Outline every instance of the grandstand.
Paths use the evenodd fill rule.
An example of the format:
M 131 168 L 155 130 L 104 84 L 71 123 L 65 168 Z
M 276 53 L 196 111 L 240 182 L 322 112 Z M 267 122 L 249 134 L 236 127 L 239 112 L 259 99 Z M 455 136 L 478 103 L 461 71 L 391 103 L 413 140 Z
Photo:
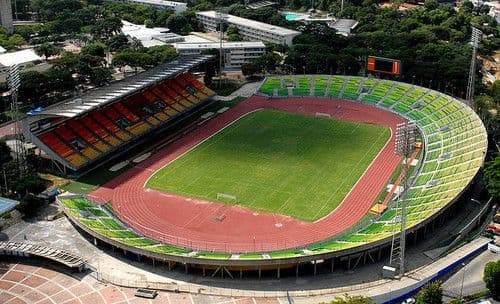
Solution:
M 439 92 L 404 83 L 363 77 L 328 75 L 286 75 L 266 78 L 257 94 L 280 101 L 289 97 L 301 97 L 289 100 L 291 104 L 317 104 L 326 105 L 333 103 L 332 99 L 344 100 L 385 113 L 390 112 L 416 123 L 423 141 L 423 153 L 416 169 L 411 177 L 406 199 L 407 207 L 407 233 L 413 233 L 422 228 L 444 212 L 468 186 L 483 163 L 487 145 L 486 131 L 479 117 L 467 106 L 458 100 Z M 345 261 L 357 256 L 366 256 L 367 252 L 384 248 L 389 244 L 392 233 L 400 228 L 396 215 L 399 208 L 390 202 L 384 213 L 366 222 L 361 222 L 337 234 L 332 233 L 323 239 L 299 246 L 286 246 L 255 250 L 255 236 L 252 250 L 239 251 L 209 248 L 207 244 L 197 244 L 191 240 L 180 240 L 173 235 L 147 234 L 150 230 L 131 225 L 128 218 L 120 215 L 121 210 L 109 211 L 102 203 L 97 205 L 94 198 L 70 195 L 58 198 L 70 219 L 94 237 L 130 252 L 160 260 L 179 262 L 199 267 L 212 266 L 252 270 L 259 269 L 277 269 L 289 267 L 311 262 L 329 260 L 341 259 Z M 200 83 L 192 83 L 197 91 L 188 95 L 181 93 L 171 97 L 178 105 L 199 94 L 210 94 Z M 183 73 L 180 81 L 175 78 L 163 83 L 177 91 L 192 81 L 189 74 Z M 318 223 L 329 220 L 337 226 L 345 224 L 345 219 L 321 219 Z M 71 140 L 63 131 L 54 130 L 58 139 Z M 145 212 L 146 208 L 140 203 L 132 212 Z M 295 235 L 291 237 L 304 237 L 305 241 L 313 239 L 309 236 Z M 152 173 L 142 171 L 136 175 L 145 175 Z M 138 119 L 129 114 L 128 120 Z M 273 104 L 273 100 L 266 99 L 267 104 Z M 62 152 L 68 159 L 72 154 Z M 327 232 L 317 229 L 317 234 Z M 114 111 L 123 111 L 114 106 Z M 137 195 L 134 200 L 141 202 Z M 89 158 L 93 155 L 85 151 Z M 328 229 L 335 229 L 331 224 Z M 124 197 L 122 192 L 118 197 Z M 252 243 L 251 237 L 247 243 Z M 85 155 L 82 148 L 81 155 Z
M 474 177 L 484 160 L 487 144 L 487 137 L 483 124 L 472 109 L 455 99 L 439 92 L 408 84 L 371 78 L 315 75 L 308 76 L 311 80 L 307 83 L 316 83 L 315 87 L 305 91 L 292 89 L 293 95 L 283 94 L 282 87 L 275 87 L 284 77 L 268 77 L 261 88 L 260 92 L 266 94 L 272 91 L 274 97 L 310 96 L 310 92 L 314 90 L 316 97 L 331 97 L 366 103 L 395 113 L 416 123 L 425 141 L 424 145 L 425 153 L 418 174 L 412 177 L 414 183 L 408 190 L 407 206 L 408 218 L 408 228 L 420 226 L 455 200 Z M 367 243 L 390 236 L 394 225 L 399 225 L 395 219 L 396 207 L 392 206 L 385 214 L 372 224 L 345 238 L 343 242 Z M 304 82 L 304 76 L 294 76 Z M 315 248 L 328 248 L 321 245 Z
M 102 88 L 91 91 L 82 96 L 43 110 L 30 112 L 31 116 L 23 121 L 24 136 L 44 151 L 47 157 L 59 164 L 62 172 L 72 173 L 86 170 L 127 150 L 145 138 L 147 134 L 160 131 L 171 125 L 173 121 L 198 108 L 215 94 L 192 76 L 188 71 L 211 58 L 210 56 L 182 57 L 183 58 Z

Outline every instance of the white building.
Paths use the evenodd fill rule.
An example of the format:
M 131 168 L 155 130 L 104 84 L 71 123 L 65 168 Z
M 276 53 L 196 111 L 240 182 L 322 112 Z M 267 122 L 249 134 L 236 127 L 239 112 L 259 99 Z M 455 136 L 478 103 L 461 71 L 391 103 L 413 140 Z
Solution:
M 500 3 L 497 1 L 493 2 L 485 2 L 484 5 L 488 6 L 490 9 L 488 15 L 489 15 L 494 18 L 498 22 L 496 23 L 500 23 Z
M 292 45 L 292 41 L 294 37 L 300 34 L 300 32 L 277 26 L 231 15 L 225 15 L 225 20 L 228 25 L 236 27 L 239 31 L 239 34 L 245 39 L 253 41 L 259 41 L 270 42 L 280 44 Z M 219 23 L 219 18 L 215 11 L 205 11 L 203 12 L 196 12 L 197 18 L 204 26 L 205 30 L 214 32 L 218 31 L 217 27 Z
M 261 42 L 223 42 L 222 46 L 224 62 L 224 69 L 230 70 L 241 69 L 241 65 L 247 62 L 251 59 L 261 57 L 265 52 L 265 45 Z M 201 54 L 202 50 L 215 49 L 219 49 L 221 43 L 217 42 L 208 42 L 204 43 L 180 43 L 172 44 L 180 55 L 194 55 Z
M 139 25 L 135 24 L 122 20 L 123 25 L 121 29 L 124 35 L 134 38 L 140 41 L 144 47 L 150 47 L 158 45 L 163 45 L 171 43 L 180 42 L 184 41 L 183 37 L 174 33 L 169 33 L 169 28 L 160 28 L 156 27 L 152 28 L 148 28 L 144 25 Z
M 139 4 L 153 7 L 157 9 L 162 9 L 169 8 L 173 10 L 177 13 L 179 13 L 183 12 L 187 10 L 187 3 L 170 1 L 160 0 L 108 0 L 106 1 L 123 2 L 127 2 Z

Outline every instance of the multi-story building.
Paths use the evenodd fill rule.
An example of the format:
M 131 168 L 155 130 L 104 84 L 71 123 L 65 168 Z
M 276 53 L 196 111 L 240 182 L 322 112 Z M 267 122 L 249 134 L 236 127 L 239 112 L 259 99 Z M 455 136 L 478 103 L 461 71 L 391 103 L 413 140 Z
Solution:
M 0 0 L 0 26 L 6 28 L 8 34 L 13 32 L 13 20 L 11 4 L 11 0 Z
M 239 33 L 244 39 L 252 41 L 260 41 L 269 42 L 277 44 L 285 44 L 290 46 L 294 37 L 300 34 L 301 32 L 277 26 L 276 26 L 261 22 L 232 15 L 224 15 L 225 22 L 230 26 L 234 26 L 238 29 Z M 220 18 L 216 11 L 204 11 L 202 12 L 196 12 L 197 18 L 204 26 L 206 31 L 216 32 L 220 29 L 217 28 L 220 23 Z
M 187 3 L 171 1 L 159 0 L 108 0 L 106 1 L 123 2 L 127 2 L 139 4 L 148 6 L 153 7 L 157 9 L 162 9 L 169 8 L 173 10 L 177 13 L 179 13 L 183 12 L 187 10 Z
M 222 42 L 224 69 L 230 70 L 241 69 L 241 65 L 247 62 L 251 59 L 257 58 L 261 56 L 265 53 L 265 44 L 259 41 L 259 42 Z M 214 49 L 220 49 L 220 42 L 207 42 L 205 43 L 178 43 L 172 44 L 180 55 L 194 55 L 201 54 L 203 50 Z

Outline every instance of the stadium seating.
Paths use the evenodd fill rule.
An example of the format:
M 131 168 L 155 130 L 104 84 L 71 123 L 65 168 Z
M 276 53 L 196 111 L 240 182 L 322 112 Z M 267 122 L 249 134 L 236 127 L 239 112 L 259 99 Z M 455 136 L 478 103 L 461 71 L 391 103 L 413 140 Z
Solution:
M 126 245 L 140 248 L 154 252 L 181 255 L 191 251 L 184 249 L 163 244 L 148 238 L 139 235 L 126 227 L 112 216 L 108 210 L 82 197 L 68 197 L 59 199 L 59 201 L 64 207 L 72 218 L 80 222 L 85 228 L 95 232 L 105 237 Z
M 470 182 L 483 162 L 487 141 L 485 129 L 481 121 L 471 109 L 459 101 L 441 93 L 412 85 L 384 80 L 370 79 L 360 77 L 313 75 L 267 77 L 260 89 L 260 93 L 275 97 L 292 95 L 340 98 L 376 105 L 387 109 L 417 123 L 425 143 L 417 174 L 413 177 L 405 199 L 407 207 L 407 229 L 419 224 L 441 210 L 456 198 Z M 40 139 L 54 151 L 74 165 L 88 162 L 93 155 L 88 151 L 105 152 L 128 141 L 134 134 L 130 128 L 117 124 L 115 116 L 152 128 L 152 123 L 148 123 L 148 118 L 166 121 L 189 108 L 190 97 L 209 96 L 210 91 L 204 90 L 187 74 L 183 74 L 179 80 L 164 83 L 154 90 L 149 89 L 120 103 L 123 107 L 115 106 L 108 112 L 104 110 L 90 113 L 67 123 L 63 122 L 39 135 Z M 158 253 L 180 256 L 225 260 L 229 259 L 248 260 L 293 258 L 347 249 L 388 238 L 400 228 L 397 218 L 400 208 L 396 203 L 390 203 L 387 210 L 380 216 L 374 217 L 327 241 L 301 248 L 265 253 L 246 253 L 232 256 L 228 253 L 206 252 L 202 250 L 191 250 L 160 243 L 138 234 L 121 223 L 106 209 L 80 197 L 59 199 L 67 212 L 88 229 L 119 243 Z M 190 84 L 199 91 L 193 93 L 184 88 Z M 166 92 L 170 84 L 176 88 Z
M 327 87 L 329 83 L 329 77 L 324 75 L 317 75 L 314 80 L 315 86 L 314 91 L 314 95 L 318 97 L 324 97 L 326 93 Z
M 186 112 L 199 103 L 216 94 L 207 88 L 188 73 L 184 73 L 152 86 L 143 91 L 106 105 L 79 116 L 65 120 L 57 119 L 49 128 L 37 131 L 34 135 L 39 138 L 42 143 L 63 160 L 74 170 L 93 162 L 120 147 L 163 125 L 173 118 Z
M 292 91 L 294 96 L 309 96 L 311 91 L 311 76 L 307 76 L 306 75 L 302 76 L 297 76 L 296 83 L 298 83 L 298 86 L 295 86 Z
M 406 198 L 408 216 L 407 227 L 415 226 L 440 210 L 452 201 L 470 182 L 483 162 L 487 141 L 486 133 L 483 124 L 471 109 L 459 101 L 439 92 L 407 84 L 390 81 L 348 76 L 319 76 L 315 76 L 314 96 L 327 95 L 331 97 L 363 102 L 387 108 L 410 120 L 415 121 L 421 130 L 426 144 L 419 175 L 414 178 Z M 332 241 L 311 246 L 307 249 L 318 253 L 349 248 L 390 236 L 394 228 L 399 229 L 399 225 L 393 223 L 400 207 L 392 203 L 382 216 L 354 232 Z M 260 93 L 274 92 L 274 87 L 280 83 L 278 78 L 268 77 L 262 86 Z M 298 254 L 291 250 L 269 254 L 273 257 L 293 256 Z

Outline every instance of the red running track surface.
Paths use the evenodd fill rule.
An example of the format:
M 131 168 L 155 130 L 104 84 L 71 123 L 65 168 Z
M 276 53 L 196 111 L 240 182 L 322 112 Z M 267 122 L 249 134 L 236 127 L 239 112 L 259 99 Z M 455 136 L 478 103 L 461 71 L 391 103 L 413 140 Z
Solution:
M 394 140 L 393 136 L 341 204 L 327 216 L 315 222 L 307 222 L 281 215 L 254 211 L 246 208 L 217 203 L 144 188 L 148 178 L 161 168 L 246 113 L 263 108 L 313 115 L 318 112 L 327 113 L 339 119 L 389 126 L 394 131 L 397 124 L 403 121 L 398 115 L 377 108 L 347 101 L 315 98 L 298 98 L 270 99 L 254 96 L 210 121 L 174 143 L 167 146 L 148 159 L 92 192 L 89 196 L 99 202 L 111 201 L 115 210 L 121 219 L 136 230 L 149 237 L 170 244 L 199 250 L 218 251 L 235 253 L 256 252 L 265 252 L 300 247 L 326 239 L 341 232 L 355 224 L 367 213 L 396 168 L 400 160 L 393 152 Z

